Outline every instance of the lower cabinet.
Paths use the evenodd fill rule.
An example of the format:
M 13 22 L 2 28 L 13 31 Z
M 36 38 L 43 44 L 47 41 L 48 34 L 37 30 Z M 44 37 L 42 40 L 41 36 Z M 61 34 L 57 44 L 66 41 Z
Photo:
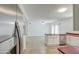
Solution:
M 67 36 L 66 41 L 67 45 L 74 46 L 79 46 L 79 37 L 71 36 Z
M 50 45 L 48 46 L 53 45 L 59 45 L 59 36 L 47 35 L 46 36 L 46 45 Z

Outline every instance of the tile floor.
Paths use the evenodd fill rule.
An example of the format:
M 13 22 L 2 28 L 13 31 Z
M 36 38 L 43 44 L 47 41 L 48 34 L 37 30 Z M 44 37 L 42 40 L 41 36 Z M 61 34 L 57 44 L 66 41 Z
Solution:
M 45 47 L 41 47 L 39 50 L 35 49 L 37 50 L 30 48 L 24 50 L 24 54 L 60 54 L 60 52 L 56 49 L 59 47 L 65 47 L 63 46 L 49 46 Z

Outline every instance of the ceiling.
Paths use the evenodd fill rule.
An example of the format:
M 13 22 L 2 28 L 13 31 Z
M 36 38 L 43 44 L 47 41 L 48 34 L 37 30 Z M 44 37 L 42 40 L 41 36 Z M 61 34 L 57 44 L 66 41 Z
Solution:
M 25 8 L 25 13 L 26 13 L 29 20 L 56 20 L 64 18 L 72 17 L 73 13 L 73 6 L 70 4 L 23 4 L 24 10 Z M 63 8 L 65 8 L 63 7 L 68 8 L 66 12 L 60 13 L 59 14 L 58 9 Z

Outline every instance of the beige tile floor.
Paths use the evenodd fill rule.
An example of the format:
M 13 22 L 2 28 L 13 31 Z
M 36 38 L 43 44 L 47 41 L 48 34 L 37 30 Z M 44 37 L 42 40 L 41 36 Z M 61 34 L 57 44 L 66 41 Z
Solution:
M 60 47 L 65 47 L 63 46 L 48 46 L 46 51 L 48 55 L 49 54 L 60 54 L 60 52 L 56 49 Z
M 36 49 L 30 48 L 24 50 L 24 54 L 60 54 L 58 50 L 56 49 L 59 47 L 65 47 L 63 46 L 48 46 L 44 47 L 41 47 L 45 49 L 34 50 Z

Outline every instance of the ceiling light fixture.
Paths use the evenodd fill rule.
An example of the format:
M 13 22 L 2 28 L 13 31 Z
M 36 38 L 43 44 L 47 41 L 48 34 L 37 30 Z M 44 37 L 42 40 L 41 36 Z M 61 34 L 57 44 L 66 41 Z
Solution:
M 46 24 L 46 21 L 42 20 L 41 23 L 42 24 Z
M 60 13 L 67 11 L 67 8 L 62 8 L 58 10 L 58 12 L 62 12 Z

